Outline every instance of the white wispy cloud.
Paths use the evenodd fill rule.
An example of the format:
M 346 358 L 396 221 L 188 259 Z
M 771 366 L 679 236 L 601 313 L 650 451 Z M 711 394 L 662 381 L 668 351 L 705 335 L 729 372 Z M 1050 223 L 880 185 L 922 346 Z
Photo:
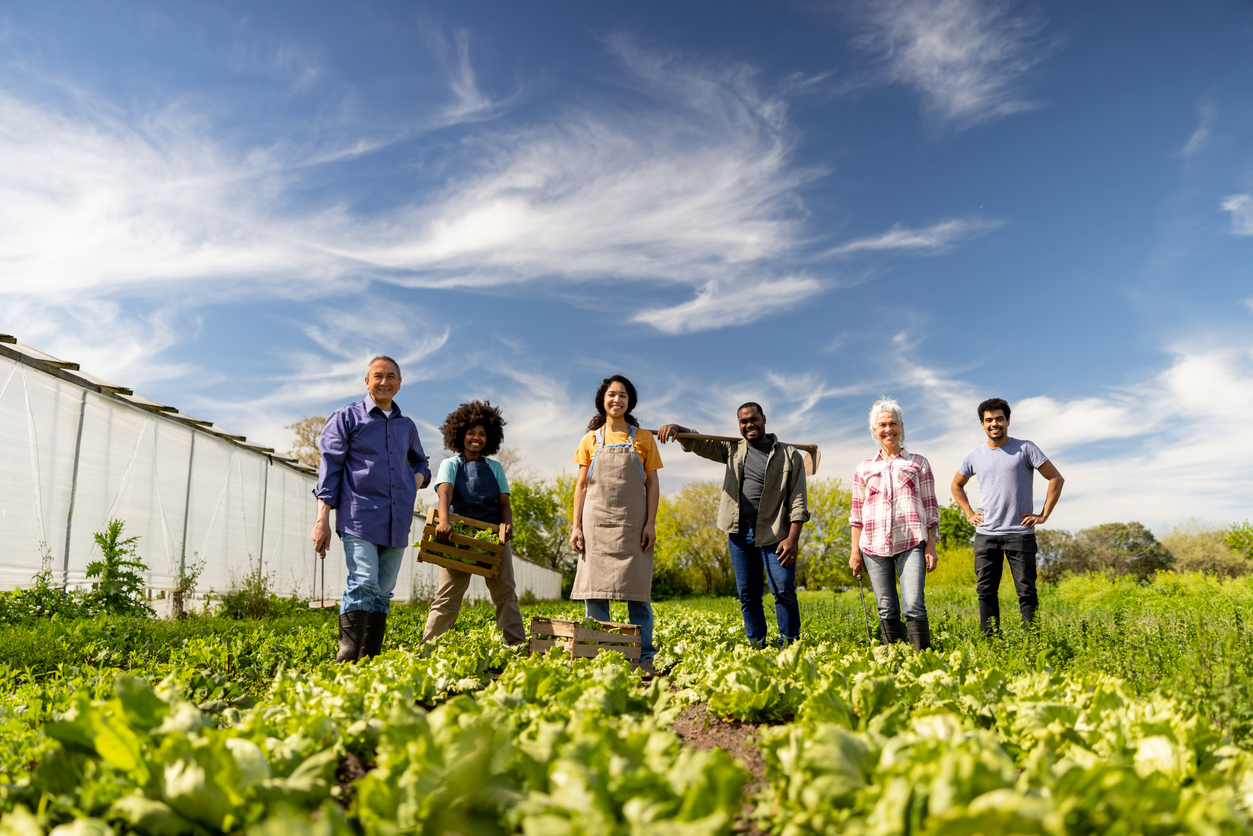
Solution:
M 913 87 L 922 94 L 926 112 L 958 128 L 1042 106 L 1025 95 L 1024 74 L 1047 55 L 1051 47 L 1037 38 L 1044 24 L 1037 14 L 1012 11 L 1011 4 L 1002 0 L 890 0 L 868 4 L 866 14 L 871 28 L 857 43 L 882 55 L 887 79 Z
M 667 314 L 649 310 L 641 319 L 674 334 L 748 320 L 727 314 L 728 301 L 749 294 L 757 280 L 781 282 L 799 302 L 817 286 L 770 265 L 789 258 L 804 236 L 796 189 L 819 173 L 795 167 L 785 101 L 760 89 L 752 68 L 645 51 L 620 38 L 609 40 L 639 95 L 634 105 L 574 104 L 542 123 L 522 128 L 486 124 L 469 140 L 471 165 L 452 165 L 445 183 L 381 213 L 365 215 L 334 199 L 313 205 L 293 200 L 314 168 L 375 150 L 384 140 L 361 138 L 294 150 L 288 143 L 240 150 L 214 138 L 213 124 L 178 105 L 136 119 L 90 97 L 40 104 L 0 89 L 4 128 L 0 133 L 0 261 L 4 291 L 19 292 L 37 279 L 43 292 L 160 287 L 162 292 L 234 281 L 243 292 L 334 293 L 345 280 L 383 280 L 414 287 L 486 287 L 535 281 L 658 281 L 692 289 L 697 297 Z M 477 85 L 463 32 L 450 47 L 451 82 L 460 119 L 497 106 Z M 788 307 L 774 302 L 757 309 L 764 314 Z
M 715 281 L 709 283 L 699 290 L 695 298 L 675 306 L 642 311 L 633 317 L 634 321 L 646 323 L 667 334 L 690 333 L 744 324 L 775 313 L 793 308 L 822 290 L 822 284 L 816 280 L 802 277 L 794 277 L 746 284 L 729 288 Z
M 1199 114 L 1198 123 L 1188 140 L 1178 153 L 1181 158 L 1188 158 L 1204 148 L 1207 143 L 1217 116 L 1217 108 L 1212 102 L 1204 101 L 1198 107 Z
M 479 85 L 471 58 L 469 30 L 461 29 L 449 34 L 436 27 L 427 27 L 428 40 L 444 66 L 455 101 L 445 108 L 436 121 L 443 126 L 481 121 L 496 117 L 518 100 L 522 93 L 521 86 L 508 96 L 497 99 L 484 92 Z
M 357 305 L 324 305 L 307 312 L 300 328 L 309 340 L 304 348 L 273 351 L 273 359 L 261 367 L 260 375 L 249 383 L 254 387 L 259 383 L 264 393 L 241 397 L 233 388 L 206 386 L 177 405 L 185 411 L 283 450 L 292 434 L 284 426 L 311 413 L 326 413 L 327 404 L 340 404 L 364 396 L 366 368 L 370 359 L 379 354 L 394 356 L 401 368 L 403 381 L 396 400 L 407 410 L 421 407 L 420 384 L 431 377 L 428 362 L 446 348 L 451 331 L 420 307 L 392 302 L 365 307 Z
M 839 256 L 859 252 L 905 251 L 923 251 L 940 252 L 948 250 L 957 242 L 968 239 L 1001 226 L 1003 222 L 969 218 L 947 220 L 921 229 L 908 229 L 899 224 L 893 225 L 887 232 L 877 236 L 859 239 L 835 246 L 822 255 L 829 257 Z
M 1232 233 L 1238 235 L 1253 235 L 1253 196 L 1246 194 L 1238 194 L 1227 197 L 1221 204 L 1221 208 L 1231 214 L 1232 228 Z
M 646 109 L 599 106 L 571 108 L 546 125 L 482 139 L 484 171 L 451 184 L 442 198 L 430 205 L 416 206 L 379 234 L 373 247 L 354 235 L 338 252 L 386 270 L 408 272 L 394 280 L 418 286 L 477 286 L 557 278 L 571 282 L 606 280 L 661 280 L 709 293 L 738 288 L 743 277 L 762 274 L 765 262 L 788 254 L 801 236 L 794 190 L 814 174 L 794 169 L 783 101 L 762 94 L 745 66 L 694 65 L 674 56 L 643 52 L 624 40 L 611 41 L 638 88 L 652 102 Z
M 16 336 L 20 342 L 41 351 L 52 352 L 60 359 L 79 364 L 82 369 L 112 383 L 142 392 L 143 387 L 196 374 L 207 381 L 210 374 L 185 362 L 164 359 L 163 352 L 197 334 L 200 321 L 194 312 L 179 304 L 164 304 L 147 311 L 124 305 L 114 300 L 88 296 L 45 299 L 22 295 L 6 296 L 3 306 L 3 330 Z

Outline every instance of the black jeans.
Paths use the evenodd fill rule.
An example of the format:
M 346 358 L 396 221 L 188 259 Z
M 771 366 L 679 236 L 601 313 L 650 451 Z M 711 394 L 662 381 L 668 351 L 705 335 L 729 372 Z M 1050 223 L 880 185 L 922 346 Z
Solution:
M 976 534 L 974 544 L 975 568 L 981 627 L 985 635 L 991 635 L 999 625 L 1000 613 L 998 594 L 1005 559 L 1009 563 L 1020 605 L 1020 611 L 1024 624 L 1033 623 L 1038 604 L 1036 585 L 1036 563 L 1037 543 L 1034 533 L 1022 534 L 996 535 Z

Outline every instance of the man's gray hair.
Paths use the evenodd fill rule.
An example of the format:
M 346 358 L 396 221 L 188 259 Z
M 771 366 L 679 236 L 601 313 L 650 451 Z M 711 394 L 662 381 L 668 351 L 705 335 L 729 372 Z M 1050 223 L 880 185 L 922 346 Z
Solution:
M 375 362 L 382 361 L 386 361 L 391 363 L 395 367 L 398 377 L 402 376 L 398 362 L 392 357 L 385 355 L 375 355 L 370 361 L 367 366 L 367 374 Z
M 869 424 L 872 436 L 878 442 L 878 436 L 874 433 L 877 416 L 883 413 L 890 413 L 901 424 L 900 441 L 901 446 L 904 446 L 905 438 L 905 427 L 902 410 L 898 403 L 893 399 L 884 395 L 872 405 L 869 415 Z

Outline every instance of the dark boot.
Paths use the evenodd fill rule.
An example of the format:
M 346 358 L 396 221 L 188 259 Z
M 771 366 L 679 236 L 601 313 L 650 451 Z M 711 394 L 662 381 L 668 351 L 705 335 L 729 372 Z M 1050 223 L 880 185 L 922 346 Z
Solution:
M 979 602 L 980 620 L 980 628 L 985 636 L 991 637 L 1000 634 L 1000 617 L 999 602 L 994 600 L 986 601 L 980 598 Z
M 881 631 L 884 645 L 889 645 L 895 642 L 903 642 L 907 640 L 907 635 L 905 625 L 899 619 L 887 620 L 881 618 Z
M 909 639 L 916 651 L 922 651 L 931 647 L 929 626 L 929 622 L 925 621 L 910 621 L 906 624 Z
M 387 613 L 381 613 L 373 612 L 368 615 L 365 626 L 364 638 L 359 658 L 375 658 L 381 651 L 386 631 Z
M 340 614 L 339 619 L 339 649 L 336 659 L 337 663 L 355 662 L 359 657 L 364 638 L 367 617 L 368 613 L 358 610 Z

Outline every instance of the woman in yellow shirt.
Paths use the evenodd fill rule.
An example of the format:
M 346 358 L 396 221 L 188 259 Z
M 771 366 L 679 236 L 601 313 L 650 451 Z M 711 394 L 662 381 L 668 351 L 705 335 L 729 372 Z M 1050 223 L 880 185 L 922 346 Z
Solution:
M 596 395 L 597 414 L 589 423 L 589 430 L 578 446 L 574 459 L 579 468 L 573 503 L 571 546 L 579 558 L 571 599 L 584 600 L 587 617 L 603 621 L 610 621 L 610 600 L 628 601 L 629 622 L 641 626 L 641 668 L 650 676 L 653 672 L 653 615 L 650 603 L 656 518 L 659 496 L 658 470 L 663 466 L 652 434 L 637 431 L 639 425 L 632 412 L 638 401 L 635 388 L 626 377 L 615 375 L 604 380 Z

